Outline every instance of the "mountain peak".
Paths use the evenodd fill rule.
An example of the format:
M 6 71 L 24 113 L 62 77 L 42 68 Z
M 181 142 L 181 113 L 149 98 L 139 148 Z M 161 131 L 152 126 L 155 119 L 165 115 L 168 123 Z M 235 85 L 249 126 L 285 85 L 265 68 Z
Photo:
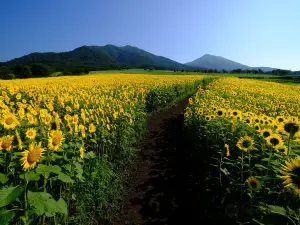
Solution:
M 186 63 L 186 65 L 196 67 L 203 67 L 209 69 L 224 70 L 231 71 L 229 70 L 242 69 L 250 69 L 248 70 L 255 69 L 261 69 L 264 71 L 269 71 L 273 70 L 273 68 L 265 67 L 251 67 L 225 58 L 220 56 L 217 56 L 209 54 L 206 54 L 201 57 L 191 62 Z

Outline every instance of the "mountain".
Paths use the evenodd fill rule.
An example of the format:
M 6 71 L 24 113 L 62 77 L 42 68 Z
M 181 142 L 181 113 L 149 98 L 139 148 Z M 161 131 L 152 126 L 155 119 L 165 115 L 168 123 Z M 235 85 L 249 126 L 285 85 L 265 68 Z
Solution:
M 186 65 L 196 67 L 203 67 L 209 69 L 226 70 L 228 71 L 238 69 L 245 69 L 243 70 L 249 69 L 247 70 L 256 69 L 260 69 L 266 72 L 274 70 L 274 68 L 264 67 L 251 67 L 222 57 L 208 54 L 206 54 L 201 57 L 191 62 L 186 63 Z
M 104 46 L 83 46 L 68 52 L 54 53 L 55 52 L 41 53 L 34 53 L 6 62 L 9 67 L 18 64 L 23 64 L 30 65 L 38 63 L 47 65 L 58 70 L 62 70 L 77 67 L 83 67 L 91 69 L 89 70 L 106 69 L 113 69 L 125 67 L 134 68 L 154 67 L 156 69 L 185 69 L 190 67 L 185 65 L 164 57 L 155 55 L 141 49 L 128 45 L 122 47 L 118 47 L 113 45 L 108 45 Z

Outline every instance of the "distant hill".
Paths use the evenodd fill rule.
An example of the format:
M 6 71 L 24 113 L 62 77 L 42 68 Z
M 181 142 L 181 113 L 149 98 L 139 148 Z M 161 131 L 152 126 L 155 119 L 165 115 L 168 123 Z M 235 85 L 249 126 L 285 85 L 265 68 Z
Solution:
M 266 72 L 274 70 L 276 68 L 262 67 L 252 67 L 245 65 L 239 63 L 222 57 L 208 54 L 206 54 L 201 57 L 191 62 L 186 63 L 186 65 L 196 67 L 203 67 L 209 69 L 226 70 L 228 71 L 238 69 L 249 69 L 247 70 L 256 69 L 260 69 Z
M 44 53 L 32 53 L 19 58 L 14 59 L 5 63 L 9 66 L 12 66 L 18 64 L 23 64 L 30 65 L 38 63 L 47 65 L 58 70 L 62 70 L 77 67 L 85 67 L 91 70 L 106 69 L 113 69 L 125 67 L 134 68 L 154 67 L 154 69 L 186 69 L 190 66 L 185 65 L 164 57 L 155 55 L 136 47 L 130 46 L 119 47 L 112 45 L 108 45 L 104 46 L 84 46 L 74 49 L 73 51 L 57 53 L 52 52 Z

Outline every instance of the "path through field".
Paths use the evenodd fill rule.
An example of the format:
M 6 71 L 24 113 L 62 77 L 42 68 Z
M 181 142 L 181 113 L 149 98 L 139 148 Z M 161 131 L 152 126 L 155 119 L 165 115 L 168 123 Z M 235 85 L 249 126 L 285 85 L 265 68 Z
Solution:
M 189 156 L 186 150 L 187 142 L 186 144 L 183 133 L 184 107 L 188 104 L 188 99 L 183 100 L 175 106 L 163 112 L 158 113 L 151 118 L 148 125 L 148 133 L 142 145 L 138 162 L 131 176 L 130 183 L 127 192 L 127 200 L 124 209 L 124 213 L 117 225 L 161 225 L 166 224 L 170 225 L 177 224 L 187 225 L 196 224 L 208 224 L 208 222 L 204 222 L 207 218 L 207 214 L 198 200 L 202 198 L 201 184 L 194 183 L 193 174 L 197 166 L 201 171 L 201 165 L 193 165 Z M 205 204 L 203 200 L 202 204 Z

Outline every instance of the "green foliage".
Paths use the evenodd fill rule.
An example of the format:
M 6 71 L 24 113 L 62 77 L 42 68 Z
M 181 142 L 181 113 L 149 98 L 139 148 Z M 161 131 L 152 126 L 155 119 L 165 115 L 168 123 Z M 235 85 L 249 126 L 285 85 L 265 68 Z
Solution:
M 24 65 L 18 64 L 20 65 L 16 65 L 13 70 L 14 73 L 17 77 L 22 79 L 23 78 L 28 78 L 32 77 L 32 73 L 30 67 L 26 65 Z

